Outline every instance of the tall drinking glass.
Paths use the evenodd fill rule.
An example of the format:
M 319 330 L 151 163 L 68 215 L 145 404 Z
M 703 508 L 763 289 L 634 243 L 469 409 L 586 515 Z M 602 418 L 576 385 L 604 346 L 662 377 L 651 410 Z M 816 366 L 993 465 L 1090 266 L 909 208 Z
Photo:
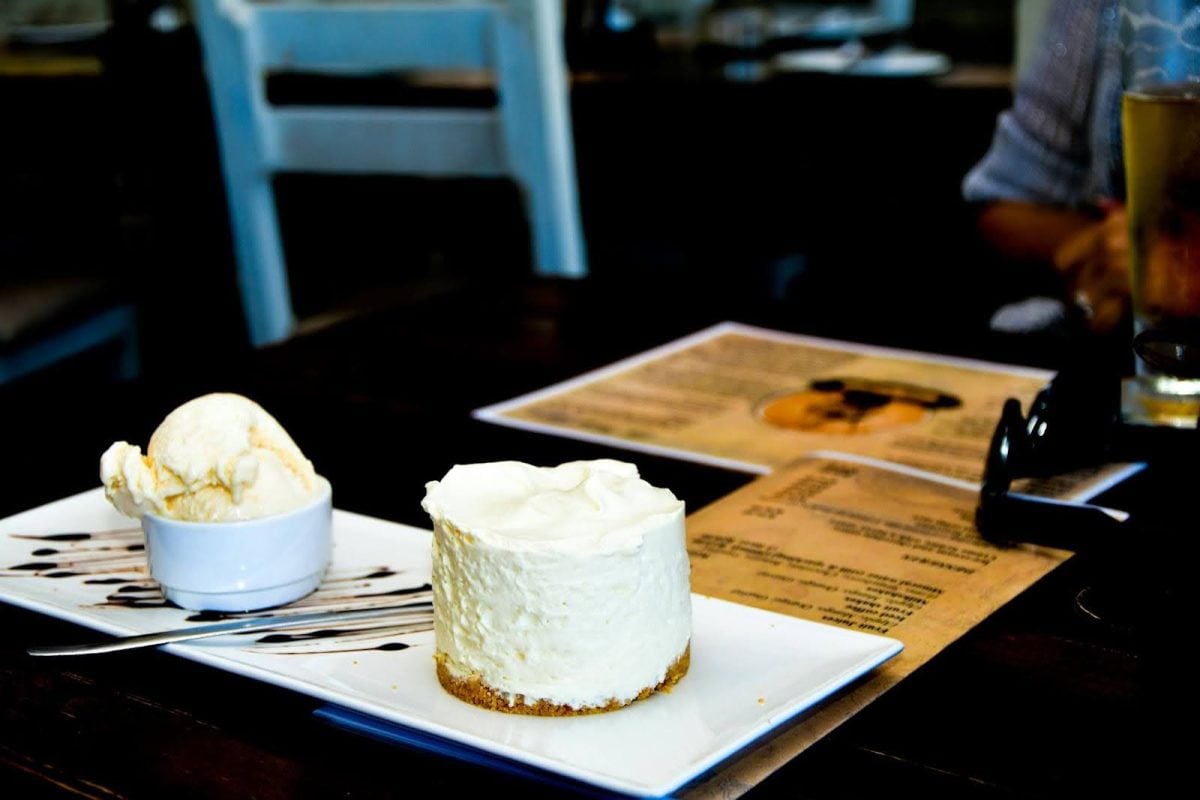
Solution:
M 1125 90 L 1122 99 L 1122 129 L 1131 261 L 1131 286 L 1137 375 L 1125 385 L 1122 413 L 1128 422 L 1189 428 L 1196 427 L 1200 409 L 1200 3 L 1177 0 L 1123 0 L 1118 4 L 1120 41 L 1124 58 Z

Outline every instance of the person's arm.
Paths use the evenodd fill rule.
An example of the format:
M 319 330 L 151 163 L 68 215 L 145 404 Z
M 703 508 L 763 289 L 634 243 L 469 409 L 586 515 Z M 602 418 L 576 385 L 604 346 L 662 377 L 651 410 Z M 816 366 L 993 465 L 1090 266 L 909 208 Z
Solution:
M 984 206 L 978 219 L 980 233 L 988 244 L 1004 257 L 1017 261 L 1053 264 L 1055 253 L 1065 241 L 1096 224 L 1096 217 L 1079 211 L 1035 203 L 1015 201 L 995 201 Z
M 1070 209 L 1041 204 L 1013 201 L 996 201 L 985 206 L 979 216 L 980 232 L 987 242 L 1000 253 L 1013 260 L 1051 264 L 1064 282 L 1066 293 L 1083 311 L 1092 330 L 1098 333 L 1110 332 L 1122 319 L 1128 302 L 1130 257 L 1127 220 L 1123 207 L 1114 203 L 1105 207 L 1101 217 Z

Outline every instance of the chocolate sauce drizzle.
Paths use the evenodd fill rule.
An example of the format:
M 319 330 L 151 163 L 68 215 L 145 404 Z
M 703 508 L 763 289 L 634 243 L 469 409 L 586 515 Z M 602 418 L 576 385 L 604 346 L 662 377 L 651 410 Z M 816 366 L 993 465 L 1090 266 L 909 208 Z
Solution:
M 139 527 L 97 532 L 66 532 L 40 535 L 10 534 L 10 538 L 30 541 L 29 560 L 0 568 L 0 579 L 12 577 L 57 579 L 80 578 L 82 584 L 116 588 L 93 607 L 131 609 L 175 607 L 165 599 L 157 583 L 148 576 L 143 533 Z M 320 587 L 312 594 L 286 607 L 262 612 L 236 613 L 208 611 L 196 612 L 185 618 L 189 622 L 204 623 L 285 613 L 303 613 L 320 610 L 356 610 L 388 605 L 397 597 L 416 600 L 433 600 L 429 583 L 396 587 L 392 586 L 403 572 L 383 564 L 327 574 Z M 392 622 L 385 618 L 339 628 L 296 628 L 284 633 L 262 635 L 252 641 L 255 649 L 283 655 L 348 652 L 375 650 L 393 652 L 415 646 L 397 638 L 432 631 L 431 615 L 407 615 Z
M 258 645 L 283 646 L 283 649 L 272 651 L 287 655 L 296 655 L 314 652 L 359 652 L 375 650 L 392 652 L 407 649 L 413 645 L 403 641 L 376 642 L 381 635 L 401 635 L 429 631 L 432 626 L 432 614 L 403 624 L 385 623 L 359 628 L 325 628 L 266 634 L 255 640 Z M 348 645 L 364 639 L 363 646 L 340 646 L 335 649 L 306 647 L 297 649 L 294 645 L 309 645 L 313 643 L 322 643 L 328 640 L 335 640 Z
M 85 582 L 96 580 L 132 582 L 145 579 L 147 574 L 143 535 L 140 528 L 125 528 L 92 533 L 82 532 L 70 532 L 38 535 L 12 534 L 11 538 L 30 541 L 35 544 L 29 555 L 33 560 L 0 568 L 0 577 L 8 577 L 11 573 L 27 576 L 31 573 L 38 577 L 59 578 L 94 576 Z M 127 572 L 128 578 L 97 578 L 96 576 Z

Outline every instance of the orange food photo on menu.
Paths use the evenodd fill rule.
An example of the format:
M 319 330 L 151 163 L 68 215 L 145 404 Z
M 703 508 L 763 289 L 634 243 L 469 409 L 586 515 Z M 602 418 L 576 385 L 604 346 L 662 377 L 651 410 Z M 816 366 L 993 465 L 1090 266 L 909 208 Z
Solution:
M 962 403 L 957 397 L 932 389 L 897 382 L 858 378 L 815 379 L 805 391 L 770 397 L 758 405 L 757 416 L 765 422 L 776 427 L 815 433 L 845 435 L 861 435 L 908 426 L 923 421 L 933 410 L 958 407 Z

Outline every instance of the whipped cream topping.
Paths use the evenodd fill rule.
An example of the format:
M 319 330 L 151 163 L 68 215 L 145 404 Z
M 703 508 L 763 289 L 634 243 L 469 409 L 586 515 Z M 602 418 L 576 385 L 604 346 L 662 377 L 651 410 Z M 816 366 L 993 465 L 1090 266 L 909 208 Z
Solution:
M 690 568 L 685 545 L 684 506 L 670 491 L 653 487 L 640 478 L 634 465 L 608 459 L 541 468 L 510 461 L 453 467 L 442 481 L 429 482 L 423 506 L 434 521 L 433 576 L 436 645 L 451 673 L 459 677 L 475 676 L 513 703 L 519 695 L 531 704 L 542 700 L 579 709 L 627 702 L 660 683 L 688 646 L 691 634 Z
M 684 506 L 668 489 L 656 488 L 640 478 L 635 465 L 610 459 L 570 462 L 554 467 L 539 467 L 515 461 L 507 461 L 454 466 L 441 481 L 427 482 L 423 508 L 434 518 L 447 520 L 459 530 L 514 549 L 544 550 L 577 549 L 612 551 L 639 547 L 645 532 L 660 523 L 663 517 L 678 514 Z

